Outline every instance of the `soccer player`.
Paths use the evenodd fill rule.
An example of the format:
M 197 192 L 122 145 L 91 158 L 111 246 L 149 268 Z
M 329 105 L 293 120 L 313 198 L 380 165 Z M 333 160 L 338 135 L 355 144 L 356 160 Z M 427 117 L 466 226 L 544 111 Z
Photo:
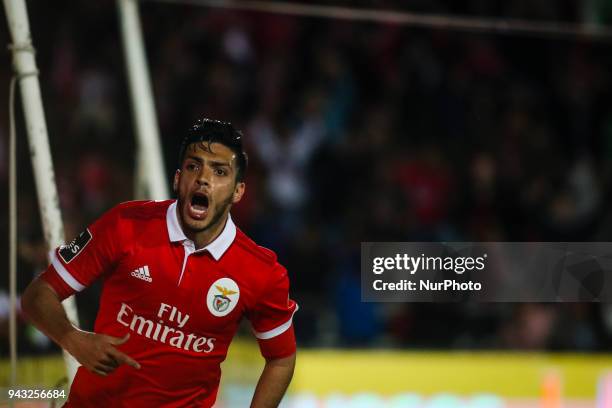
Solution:
M 22 298 L 22 308 L 34 324 L 81 363 L 69 394 L 66 407 L 211 407 L 215 401 L 221 374 L 220 365 L 243 317 L 249 319 L 266 363 L 255 390 L 251 407 L 277 407 L 293 375 L 296 348 L 292 319 L 298 305 L 288 297 L 289 285 L 286 269 L 278 263 L 274 252 L 257 245 L 235 226 L 230 215 L 231 206 L 240 201 L 245 191 L 244 178 L 248 160 L 242 146 L 242 134 L 229 123 L 204 119 L 199 121 L 187 132 L 180 149 L 180 167 L 175 174 L 173 184 L 178 200 L 128 202 L 111 209 L 70 243 L 55 250 L 51 264 L 45 272 L 28 286 Z M 85 288 L 98 278 L 104 281 L 94 333 L 81 330 L 69 323 L 60 301 Z

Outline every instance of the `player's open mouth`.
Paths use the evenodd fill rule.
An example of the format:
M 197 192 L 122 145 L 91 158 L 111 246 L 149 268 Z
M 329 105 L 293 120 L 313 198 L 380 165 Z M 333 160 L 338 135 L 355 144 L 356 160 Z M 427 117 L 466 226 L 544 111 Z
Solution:
M 203 193 L 197 192 L 192 195 L 190 204 L 188 208 L 190 217 L 200 220 L 205 218 L 207 214 L 208 210 L 209 200 L 207 196 Z

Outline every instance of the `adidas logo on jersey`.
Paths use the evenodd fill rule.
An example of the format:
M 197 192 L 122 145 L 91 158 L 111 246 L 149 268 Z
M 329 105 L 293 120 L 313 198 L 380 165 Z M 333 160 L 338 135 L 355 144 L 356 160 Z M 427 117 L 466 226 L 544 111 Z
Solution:
M 144 266 L 139 268 L 131 272 L 131 276 L 135 277 L 142 280 L 149 282 L 153 282 L 149 271 L 148 265 Z

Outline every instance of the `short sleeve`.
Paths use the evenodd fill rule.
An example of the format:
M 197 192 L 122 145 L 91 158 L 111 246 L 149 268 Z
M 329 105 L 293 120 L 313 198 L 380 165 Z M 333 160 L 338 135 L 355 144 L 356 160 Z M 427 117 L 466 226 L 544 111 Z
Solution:
M 119 252 L 119 245 L 118 240 L 121 235 L 119 224 L 119 212 L 117 207 L 106 213 L 100 218 L 77 236 L 73 241 L 66 245 L 62 245 L 53 251 L 51 257 L 51 263 L 41 277 L 50 284 L 62 299 L 82 290 L 103 274 L 111 270 L 117 261 Z
M 268 359 L 287 357 L 296 351 L 296 344 L 293 325 L 293 315 L 298 309 L 298 304 L 289 297 L 289 281 L 286 269 L 278 263 L 273 270 L 273 277 L 270 284 L 249 316 L 255 336 L 259 344 L 262 355 Z

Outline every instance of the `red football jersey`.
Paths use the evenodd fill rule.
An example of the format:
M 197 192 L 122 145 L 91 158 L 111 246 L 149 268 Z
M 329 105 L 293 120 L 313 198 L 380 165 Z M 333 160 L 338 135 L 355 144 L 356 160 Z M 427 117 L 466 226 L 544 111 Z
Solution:
M 215 401 L 221 373 L 220 363 L 225 359 L 229 345 L 243 316 L 249 319 L 263 356 L 267 358 L 279 358 L 291 355 L 296 349 L 292 320 L 297 304 L 288 297 L 289 283 L 286 269 L 278 263 L 274 252 L 257 245 L 235 226 L 230 217 L 220 235 L 203 249 L 195 250 L 194 243 L 185 236 L 179 224 L 176 201 L 145 201 L 125 203 L 110 210 L 68 245 L 61 246 L 55 251 L 52 263 L 42 275 L 63 299 L 84 288 L 100 277 L 104 282 L 94 332 L 120 337 L 130 332 L 130 339 L 118 348 L 140 363 L 140 371 L 124 364 L 105 378 L 80 367 L 71 388 L 66 407 L 211 407 Z

